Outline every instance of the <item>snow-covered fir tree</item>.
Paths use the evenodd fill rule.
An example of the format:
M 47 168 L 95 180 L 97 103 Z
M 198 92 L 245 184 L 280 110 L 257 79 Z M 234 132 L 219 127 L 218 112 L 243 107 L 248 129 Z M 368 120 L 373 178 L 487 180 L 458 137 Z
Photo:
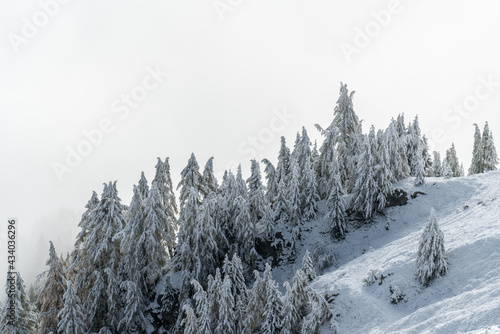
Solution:
M 242 172 L 242 168 L 240 163 L 237 168 L 236 179 L 236 196 L 241 196 L 246 199 L 248 199 L 248 189 L 245 180 L 243 179 Z
M 317 188 L 316 176 L 314 168 L 310 159 L 306 159 L 302 170 L 301 183 L 301 210 L 303 219 L 306 221 L 316 218 L 317 203 L 320 199 Z
M 302 222 L 301 202 L 300 181 L 300 172 L 296 157 L 291 159 L 291 176 L 288 188 L 288 193 L 287 195 L 289 207 L 289 220 L 288 224 L 290 231 L 292 235 L 291 244 L 292 242 L 292 248 L 295 248 L 295 243 L 300 237 L 300 226 Z
M 133 281 L 129 280 L 121 283 L 121 289 L 125 291 L 123 315 L 118 325 L 118 330 L 122 333 L 145 333 L 146 331 L 147 322 L 145 316 L 145 300 L 141 288 Z
M 374 152 L 376 161 L 375 172 L 375 180 L 377 183 L 377 194 L 376 201 L 378 205 L 378 210 L 381 211 L 385 208 L 387 202 L 387 198 L 392 192 L 392 182 L 396 179 L 392 173 L 390 165 L 389 144 L 389 140 L 388 135 L 381 130 L 377 132 L 376 146 L 371 148 L 377 150 Z M 373 125 L 372 127 L 374 132 Z
M 316 272 L 309 253 L 309 250 L 306 250 L 306 252 L 302 260 L 302 268 L 301 268 L 305 275 L 308 281 L 310 282 L 316 278 Z
M 494 144 L 493 137 L 492 133 L 489 128 L 488 122 L 486 122 L 483 131 L 481 142 L 482 142 L 483 159 L 483 164 L 484 172 L 492 171 L 497 169 L 496 165 L 498 164 L 498 157 L 496 149 Z
M 344 198 L 343 199 L 344 192 L 340 178 L 339 168 L 336 157 L 336 150 L 332 149 L 332 158 L 330 162 L 328 175 L 329 175 L 328 184 L 326 188 L 329 189 L 329 194 L 326 203 L 328 207 L 328 212 L 324 219 L 328 222 L 330 235 L 336 238 L 344 238 L 346 230 L 346 204 Z
M 282 135 L 280 143 L 280 148 L 278 156 L 278 160 L 276 168 L 275 177 L 275 182 L 279 188 L 279 184 L 282 180 L 285 187 L 287 186 L 289 177 L 290 169 L 290 151 L 286 144 L 286 140 Z
M 448 266 L 445 252 L 444 241 L 444 235 L 439 226 L 433 209 L 431 209 L 430 220 L 424 228 L 421 235 L 419 243 L 415 268 L 415 273 L 418 281 L 424 286 L 428 286 L 435 279 L 446 274 L 448 270 Z
M 262 324 L 262 333 L 269 334 L 273 334 L 280 333 L 282 325 L 282 310 L 283 306 L 281 298 L 281 294 L 279 291 L 275 281 L 273 280 L 271 271 L 271 267 L 267 262 L 263 277 L 263 280 L 265 285 L 266 297 L 266 301 L 264 307 L 264 313 L 263 311 L 264 320 Z
M 252 263 L 254 259 L 253 255 L 255 251 L 254 249 L 255 243 L 255 225 L 250 214 L 249 207 L 247 200 L 240 195 L 239 194 L 236 200 L 237 205 L 240 209 L 239 213 L 235 221 L 234 232 L 236 244 L 238 248 L 238 252 L 241 258 L 242 258 L 248 263 Z
M 272 208 L 270 203 L 267 203 L 264 208 L 264 215 L 260 221 L 259 224 L 261 227 L 263 233 L 263 237 L 268 240 L 271 240 L 274 236 L 274 212 Z
M 66 290 L 63 296 L 64 302 L 64 307 L 59 311 L 58 316 L 59 320 L 57 329 L 57 333 L 64 334 L 83 334 L 87 333 L 84 314 L 81 307 L 81 302 L 79 298 L 76 294 L 75 290 L 71 281 L 67 279 L 66 284 Z
M 204 290 L 200 284 L 196 280 L 192 280 L 192 284 L 196 292 L 193 296 L 196 306 L 196 313 L 198 321 L 197 325 L 198 329 L 198 334 L 212 334 L 212 320 L 210 316 L 210 305 L 207 293 Z
M 323 131 L 325 138 L 319 150 L 318 164 L 317 169 L 318 181 L 317 179 L 318 188 L 318 192 L 321 199 L 327 199 L 331 192 L 330 185 L 331 187 L 331 179 L 333 176 L 329 173 L 333 172 L 331 169 L 332 163 L 338 165 L 338 157 L 335 146 L 337 138 L 337 128 L 332 124 L 328 129 Z M 338 167 L 336 172 L 339 173 Z
M 284 225 L 287 224 L 290 218 L 290 204 L 288 199 L 288 195 L 287 182 L 283 177 L 279 181 L 277 189 L 277 194 L 273 201 L 274 221 L 278 224 Z
M 206 196 L 207 194 L 204 186 L 202 174 L 199 171 L 199 166 L 194 153 L 192 153 L 187 165 L 181 172 L 181 180 L 176 188 L 179 189 L 180 187 L 180 203 L 181 211 L 191 193 L 191 189 L 194 189 L 195 193 L 197 196 L 197 203 L 201 203 L 201 196 Z
M 251 173 L 250 177 L 246 180 L 248 187 L 248 202 L 250 214 L 252 220 L 255 225 L 264 215 L 265 197 L 263 187 L 261 179 L 260 167 L 258 162 L 254 158 L 251 161 Z
M 234 310 L 235 303 L 233 293 L 232 295 L 231 281 L 229 277 L 225 277 L 222 284 L 222 288 L 220 296 L 218 313 L 219 315 L 218 322 L 217 326 L 215 330 L 215 334 L 236 334 L 236 320 Z
M 475 131 L 474 136 L 474 140 L 471 164 L 468 173 L 469 175 L 481 173 L 484 171 L 484 167 L 483 150 L 481 134 L 480 130 L 477 124 L 475 122 L 474 125 Z
M 197 327 L 198 320 L 193 309 L 192 308 L 189 304 L 184 304 L 183 307 L 183 311 L 185 315 L 185 316 L 182 321 L 183 331 L 184 334 L 197 334 L 198 332 L 198 325 Z
M 172 221 L 176 221 L 176 216 L 175 216 L 178 212 L 178 208 L 176 202 L 176 195 L 174 194 L 173 185 L 171 177 L 170 170 L 169 158 L 167 157 L 163 163 L 159 157 L 156 167 L 156 172 L 155 177 L 152 181 L 156 183 L 165 208 L 167 217 Z M 144 200 L 148 197 L 143 197 Z
M 113 238 L 124 228 L 125 220 L 122 211 L 122 205 L 116 187 L 116 182 L 105 184 L 100 203 L 96 207 L 93 219 L 88 225 L 89 231 L 82 256 L 82 264 L 88 269 L 91 274 L 86 283 L 79 283 L 78 286 L 86 285 L 91 288 L 85 295 L 84 308 L 89 330 L 99 331 L 102 327 L 109 327 L 113 330 L 112 322 L 116 322 L 119 315 L 119 308 L 120 302 L 116 293 L 109 294 L 119 290 L 118 268 L 121 257 L 119 241 Z
M 365 135 L 361 153 L 357 165 L 357 175 L 360 175 L 356 181 L 353 191 L 353 196 L 351 204 L 353 210 L 361 214 L 364 219 L 371 218 L 375 209 L 374 203 L 375 203 L 377 192 L 377 185 L 375 179 L 375 164 L 374 157 L 371 150 L 372 144 L 371 142 L 374 140 L 373 135 L 369 136 Z
M 218 189 L 219 185 L 214 173 L 213 162 L 214 158 L 212 156 L 207 162 L 205 165 L 204 170 L 202 176 L 203 183 L 205 188 L 207 192 L 216 192 Z
M 24 282 L 19 272 L 13 273 L 9 271 L 7 274 L 7 278 L 5 288 L 6 298 L 5 302 L 0 309 L 0 333 L 17 334 L 32 334 L 36 333 L 36 328 L 34 307 L 31 303 L 25 291 L 25 287 Z
M 344 188 L 347 192 L 351 192 L 355 184 L 357 177 L 356 173 L 358 170 L 356 166 L 358 159 L 357 157 L 360 152 L 360 140 L 362 131 L 360 122 L 353 108 L 353 102 L 352 100 L 354 92 L 349 93 L 346 84 L 341 84 L 339 98 L 336 106 L 334 110 L 334 119 L 327 131 L 334 127 L 338 128 L 337 147 L 341 176 Z
M 462 174 L 460 166 L 454 144 L 453 142 L 452 145 L 446 152 L 446 155 L 444 160 L 451 170 L 451 176 L 454 177 L 458 177 L 462 176 Z
M 138 183 L 138 188 L 142 198 L 145 199 L 149 197 L 149 193 L 150 189 L 148 183 L 148 182 L 143 171 L 142 170 L 140 179 Z M 161 164 L 161 159 L 160 162 Z
M 94 190 L 90 199 L 85 206 L 86 210 L 82 215 L 82 217 L 78 225 L 80 227 L 80 231 L 77 236 L 73 252 L 72 250 L 69 269 L 69 273 L 76 278 L 76 283 L 85 284 L 82 286 L 76 285 L 75 288 L 78 295 L 80 296 L 85 293 L 87 279 L 90 273 L 89 272 L 82 262 L 81 253 L 86 251 L 82 249 L 85 244 L 89 230 L 88 229 L 88 224 L 93 220 L 94 210 L 99 205 L 99 198 L 96 192 Z
M 64 269 L 60 259 L 57 255 L 52 240 L 49 243 L 49 258 L 46 263 L 49 268 L 46 273 L 42 273 L 46 277 L 45 284 L 40 289 L 38 293 L 37 303 L 39 306 L 40 316 L 39 323 L 40 321 L 39 329 L 42 334 L 53 332 L 57 334 L 58 318 L 58 313 L 63 308 L 64 304 L 63 296 L 66 288 L 66 279 Z
M 265 195 L 267 200 L 267 202 L 272 203 L 277 194 L 276 170 L 276 169 L 272 163 L 272 162 L 267 159 L 263 159 L 261 162 L 265 164 L 265 168 L 264 171 L 266 175 L 265 177 L 267 181 L 266 186 L 266 191 Z
M 417 178 L 415 183 L 421 182 L 425 173 L 424 169 L 425 165 L 424 158 L 424 144 L 419 125 L 418 114 L 408 128 L 407 142 L 407 155 L 408 161 L 410 168 L 410 175 Z
M 438 177 L 444 176 L 443 175 L 443 167 L 442 165 L 440 153 L 436 151 L 433 152 L 433 157 L 432 172 L 431 176 Z

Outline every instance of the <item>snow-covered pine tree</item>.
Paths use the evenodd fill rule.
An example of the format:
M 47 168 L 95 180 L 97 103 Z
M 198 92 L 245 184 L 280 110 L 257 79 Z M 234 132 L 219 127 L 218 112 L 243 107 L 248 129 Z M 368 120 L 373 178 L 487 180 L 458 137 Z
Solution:
M 174 193 L 170 170 L 169 158 L 167 156 L 163 163 L 159 157 L 156 167 L 156 171 L 155 178 L 152 180 L 158 185 L 158 190 L 162 199 L 167 215 L 171 221 L 176 221 L 176 216 L 175 216 L 178 212 L 178 208 L 176 202 L 176 196 Z M 143 197 L 144 200 L 148 197 Z
M 288 188 L 288 192 L 287 196 L 289 205 L 289 219 L 288 226 L 292 235 L 291 244 L 292 242 L 292 248 L 295 248 L 295 244 L 298 239 L 300 239 L 300 226 L 302 221 L 301 204 L 300 181 L 300 172 L 299 167 L 297 161 L 294 156 L 291 160 L 291 176 Z
M 49 258 L 46 263 L 49 268 L 46 273 L 42 273 L 46 278 L 45 284 L 42 286 L 38 292 L 37 304 L 39 305 L 40 315 L 40 324 L 39 329 L 42 334 L 53 332 L 57 334 L 58 318 L 58 313 L 63 308 L 64 304 L 63 296 L 66 288 L 65 284 L 66 280 L 64 269 L 60 259 L 57 255 L 52 240 L 49 243 Z
M 266 300 L 263 313 L 264 319 L 262 326 L 262 333 L 269 334 L 276 334 L 281 332 L 282 322 L 282 310 L 283 306 L 280 293 L 276 284 L 272 277 L 271 266 L 266 262 L 266 267 L 264 272 L 263 279 L 265 286 L 266 296 Z
M 205 188 L 207 192 L 216 192 L 218 189 L 219 185 L 214 173 L 213 162 L 214 158 L 212 156 L 207 162 L 205 165 L 202 177 L 203 183 Z
M 140 256 L 144 261 L 141 267 L 141 273 L 148 287 L 149 292 L 154 287 L 160 278 L 162 268 L 166 265 L 167 261 L 171 256 L 167 250 L 173 249 L 175 244 L 175 233 L 172 222 L 169 221 L 165 211 L 164 203 L 162 201 L 156 182 L 153 182 L 150 193 L 150 196 L 146 199 L 144 209 L 144 227 L 143 232 L 140 236 L 139 240 L 135 240 L 138 244 L 136 256 Z
M 278 162 L 276 168 L 275 181 L 279 188 L 279 182 L 280 183 L 282 179 L 285 187 L 287 186 L 289 177 L 290 169 L 290 151 L 286 144 L 286 140 L 282 135 L 280 143 L 280 148 L 278 156 Z
M 328 212 L 324 219 L 328 222 L 330 233 L 334 238 L 344 238 L 346 230 L 346 217 L 345 213 L 346 209 L 346 204 L 343 197 L 344 193 L 338 170 L 339 169 L 336 156 L 336 150 L 333 149 L 328 173 L 329 177 L 327 188 L 328 188 L 330 192 L 327 199 Z
M 407 145 L 407 153 L 408 161 L 410 168 L 410 175 L 415 177 L 419 174 L 423 175 L 425 174 L 424 169 L 423 146 L 424 146 L 417 115 L 412 123 L 408 126 Z
M 208 280 L 207 296 L 208 300 L 209 308 L 209 313 L 212 325 L 212 331 L 214 332 L 217 325 L 217 319 L 219 319 L 219 311 L 222 289 L 222 285 L 223 283 L 220 270 L 217 267 L 216 271 L 215 276 L 209 275 Z
M 318 160 L 318 165 L 317 169 L 318 181 L 317 179 L 318 187 L 318 192 L 321 199 L 327 199 L 331 192 L 330 188 L 332 175 L 330 173 L 332 172 L 331 168 L 332 162 L 338 166 L 338 157 L 335 146 L 337 138 L 337 128 L 332 124 L 328 129 L 323 131 L 325 138 L 319 150 L 320 154 Z M 337 168 L 337 173 L 339 172 Z
M 231 282 L 230 277 L 225 277 L 222 284 L 222 288 L 219 303 L 219 315 L 218 322 L 217 326 L 215 330 L 215 334 L 236 334 L 236 319 L 234 311 L 234 297 L 232 293 Z
M 425 180 L 425 178 L 424 180 L 425 174 L 423 164 L 423 160 L 418 160 L 415 164 L 415 178 L 414 185 L 417 186 L 424 184 Z
M 142 170 L 140 179 L 138 183 L 138 188 L 142 198 L 145 199 L 149 197 L 149 191 L 150 191 L 147 179 L 146 180 L 145 175 L 143 171 Z
M 125 291 L 124 306 L 123 315 L 118 325 L 118 330 L 122 333 L 145 333 L 146 331 L 147 322 L 144 314 L 145 312 L 145 300 L 141 288 L 134 282 L 129 280 L 121 283 L 121 289 Z
M 440 153 L 434 150 L 433 155 L 432 174 L 432 176 L 436 177 L 440 177 L 443 176 L 443 167 L 442 165 Z
M 214 274 L 219 264 L 218 259 L 219 252 L 216 240 L 216 230 L 213 219 L 210 214 L 209 203 L 206 199 L 199 207 L 196 222 L 196 226 L 193 231 L 192 242 L 193 242 L 192 249 L 193 267 L 189 268 L 193 273 L 193 277 L 204 286 L 206 286 L 206 280 L 209 274 Z
M 186 303 L 186 304 L 183 305 L 183 311 L 185 315 L 183 319 L 181 324 L 184 328 L 183 333 L 186 334 L 197 334 L 198 332 L 198 320 L 195 315 L 194 311 L 190 305 Z
M 489 128 L 488 122 L 486 122 L 483 131 L 481 142 L 482 142 L 483 159 L 484 172 L 492 171 L 497 169 L 496 165 L 498 164 L 498 157 L 496 149 L 494 143 L 492 133 Z
M 442 166 L 442 176 L 446 178 L 449 178 L 453 177 L 453 172 L 449 163 L 447 160 L 448 159 L 444 159 Z
M 76 294 L 75 290 L 71 281 L 67 279 L 66 284 L 66 290 L 63 296 L 64 302 L 64 307 L 59 311 L 58 316 L 59 320 L 57 328 L 57 333 L 64 334 L 83 334 L 87 333 L 85 322 L 85 318 L 81 307 L 81 303 L 79 298 Z
M 255 225 L 250 215 L 248 202 L 245 198 L 240 195 L 236 199 L 236 205 L 239 209 L 239 213 L 235 221 L 234 230 L 235 240 L 238 250 L 240 257 L 244 259 L 248 263 L 253 265 L 253 261 L 255 260 L 252 255 L 255 252 L 251 250 L 253 250 L 255 245 Z
M 406 153 L 406 137 L 402 134 L 400 135 L 398 131 L 398 121 L 393 119 L 390 124 L 386 131 L 386 135 L 389 157 L 392 181 L 398 181 L 410 175 L 410 169 L 407 158 Z M 399 115 L 398 120 L 403 119 Z M 404 127 L 402 130 L 404 134 Z
M 421 146 L 422 152 L 423 163 L 424 169 L 424 174 L 425 176 L 429 176 L 432 172 L 432 160 L 431 156 L 429 152 L 429 147 L 428 140 L 426 136 L 427 135 L 423 135 L 421 145 L 422 143 L 422 148 Z
M 446 163 L 450 168 L 452 173 L 451 177 L 457 177 L 461 176 L 460 164 L 459 164 L 455 147 L 453 142 L 452 145 L 446 152 L 446 156 L 445 159 L 444 159 Z
M 5 291 L 7 297 L 4 304 L 0 309 L 0 333 L 17 334 L 34 334 L 36 329 L 35 316 L 35 308 L 30 302 L 25 290 L 25 285 L 19 273 L 20 272 L 14 273 L 8 271 L 7 276 Z
M 117 233 L 114 238 L 115 240 L 120 242 L 120 251 L 122 255 L 120 262 L 119 273 L 123 281 L 135 278 L 145 266 L 145 250 L 144 245 L 140 245 L 138 242 L 143 235 L 144 229 L 144 217 L 145 219 L 144 202 L 138 186 L 134 185 L 133 188 L 133 196 L 129 207 L 128 214 L 129 219 L 123 230 Z
M 356 181 L 353 191 L 353 196 L 351 204 L 353 211 L 360 213 L 365 220 L 371 218 L 375 209 L 374 205 L 377 193 L 377 185 L 374 178 L 375 172 L 375 164 L 374 157 L 371 151 L 372 143 L 371 145 L 374 135 L 370 136 L 365 135 L 361 153 L 357 165 L 357 175 L 360 175 Z
M 247 179 L 248 189 L 248 202 L 250 215 L 254 224 L 255 224 L 264 216 L 265 198 L 263 187 L 261 179 L 260 167 L 258 162 L 254 158 L 251 161 L 251 176 Z
M 272 162 L 267 159 L 263 159 L 261 162 L 265 164 L 266 167 L 265 167 L 264 171 L 266 175 L 265 177 L 267 181 L 266 190 L 266 192 L 265 197 L 266 195 L 267 202 L 272 203 L 277 194 L 276 170 Z
M 302 268 L 301 268 L 305 275 L 308 281 L 310 282 L 316 278 L 316 272 L 309 253 L 309 250 L 306 250 L 306 252 L 302 260 Z
M 121 256 L 120 251 L 120 244 L 118 240 L 113 238 L 123 229 L 125 223 L 125 219 L 122 213 L 122 205 L 116 187 L 116 181 L 105 184 L 100 203 L 96 206 L 94 217 L 88 226 L 89 232 L 87 237 L 82 255 L 82 263 L 92 274 L 85 283 L 79 283 L 78 286 L 82 286 L 86 284 L 91 288 L 84 302 L 84 312 L 88 321 L 88 326 L 89 330 L 98 331 L 104 327 L 109 327 L 114 330 L 112 325 L 107 321 L 110 319 L 117 319 L 119 310 L 119 301 L 114 299 L 117 295 L 109 295 L 109 291 L 116 291 L 119 289 L 118 284 L 118 268 Z
M 199 170 L 199 166 L 196 159 L 194 153 L 192 153 L 187 165 L 181 172 L 181 180 L 176 188 L 179 189 L 180 187 L 180 203 L 181 211 L 191 193 L 191 189 L 194 189 L 194 192 L 197 196 L 197 203 L 200 204 L 201 202 L 201 196 L 205 197 L 207 194 L 203 182 L 203 178 Z
M 85 244 L 88 232 L 88 224 L 92 221 L 94 213 L 94 209 L 99 205 L 99 199 L 97 194 L 94 190 L 90 199 L 85 206 L 86 210 L 83 214 L 81 219 L 78 225 L 81 229 L 76 238 L 76 241 L 74 245 L 74 249 L 71 254 L 71 261 L 68 272 L 75 277 L 75 282 L 85 284 L 82 286 L 75 286 L 76 291 L 79 296 L 86 295 L 86 282 L 89 275 L 88 269 L 83 265 L 81 257 L 82 249 Z
M 357 178 L 356 174 L 357 170 L 356 166 L 358 159 L 357 157 L 360 151 L 360 137 L 362 132 L 361 127 L 361 123 L 353 108 L 353 99 L 354 90 L 349 95 L 347 85 L 341 83 L 339 97 L 337 104 L 334 110 L 334 118 L 330 126 L 327 131 L 333 127 L 338 128 L 337 147 L 341 176 L 344 188 L 350 193 L 354 186 Z
M 384 211 L 387 202 L 387 198 L 392 192 L 392 183 L 395 178 L 391 171 L 389 150 L 388 135 L 381 130 L 379 130 L 377 134 L 377 143 L 374 154 L 376 163 L 375 170 L 375 180 L 377 184 L 377 189 L 378 191 L 376 201 L 378 205 L 378 211 Z
M 285 226 L 288 224 L 290 217 L 290 204 L 288 199 L 287 182 L 285 178 L 281 178 L 278 183 L 277 194 L 274 200 L 273 205 L 274 217 L 274 221 L 278 224 Z
M 198 328 L 198 334 L 212 334 L 212 321 L 209 310 L 210 305 L 207 294 L 199 283 L 199 282 L 193 279 L 191 283 L 196 291 L 197 292 L 193 295 L 196 305 L 196 313 L 198 320 L 197 326 Z
M 260 224 L 264 233 L 264 238 L 268 240 L 269 240 L 273 239 L 274 235 L 274 211 L 273 211 L 270 203 L 269 202 L 265 204 L 264 211 L 264 215 L 260 221 Z
M 434 209 L 431 209 L 430 220 L 424 228 L 420 240 L 418 248 L 415 270 L 415 273 L 418 281 L 424 286 L 428 286 L 435 279 L 446 274 L 448 270 L 448 266 L 445 253 L 444 240 L 444 235 L 439 226 L 435 214 Z
M 264 319 L 263 313 L 267 301 L 266 284 L 264 280 L 260 275 L 258 271 L 254 271 L 255 279 L 252 288 L 248 292 L 248 315 L 245 320 L 245 327 L 250 329 L 252 333 L 253 332 L 260 327 Z
M 241 164 L 239 164 L 237 169 L 236 180 L 236 196 L 241 196 L 246 199 L 248 199 L 248 191 L 246 183 L 242 175 L 242 169 Z
M 301 210 L 303 219 L 307 221 L 315 218 L 317 209 L 317 203 L 320 199 L 317 188 L 317 185 L 315 171 L 311 162 L 310 159 L 306 159 L 302 170 L 301 181 Z

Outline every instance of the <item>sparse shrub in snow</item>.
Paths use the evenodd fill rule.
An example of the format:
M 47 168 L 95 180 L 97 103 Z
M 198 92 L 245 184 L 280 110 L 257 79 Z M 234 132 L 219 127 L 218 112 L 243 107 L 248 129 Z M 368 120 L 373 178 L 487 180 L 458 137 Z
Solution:
M 404 300 L 405 295 L 401 290 L 398 285 L 394 285 L 393 287 L 392 284 L 389 288 L 390 294 L 391 292 L 390 298 L 390 302 L 393 304 L 398 304 L 399 302 Z
M 314 251 L 312 257 L 313 263 L 315 263 L 316 268 L 321 272 L 325 269 L 333 265 L 337 265 L 337 257 L 333 251 L 331 250 L 325 251 L 323 247 L 319 246 L 317 246 Z
M 364 285 L 370 286 L 371 285 L 375 283 L 379 278 L 379 272 L 375 270 L 371 269 L 373 270 L 370 270 L 367 276 L 363 281 Z
M 416 263 L 416 269 L 415 273 L 418 280 L 422 285 L 427 286 L 435 279 L 447 273 L 448 267 L 445 255 L 444 240 L 444 235 L 439 226 L 433 209 L 431 209 L 430 220 L 424 229 L 420 239 Z

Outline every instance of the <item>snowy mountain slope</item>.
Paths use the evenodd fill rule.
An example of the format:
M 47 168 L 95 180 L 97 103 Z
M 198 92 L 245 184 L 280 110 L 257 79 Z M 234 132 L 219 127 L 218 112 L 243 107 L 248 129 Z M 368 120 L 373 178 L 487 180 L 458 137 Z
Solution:
M 324 223 L 319 219 L 304 226 L 311 231 L 302 243 L 302 254 L 307 248 L 312 250 L 318 244 L 334 250 L 338 257 L 338 267 L 328 269 L 314 281 L 313 287 L 324 295 L 337 295 L 331 304 L 334 316 L 340 333 L 500 333 L 500 171 L 467 177 L 446 179 L 440 178 L 427 178 L 425 185 L 414 187 L 412 178 L 401 181 L 397 186 L 412 194 L 416 191 L 425 192 L 403 206 L 390 208 L 386 211 L 386 217 L 378 216 L 374 221 L 348 233 L 344 242 L 332 243 L 325 233 Z M 414 267 L 418 241 L 423 227 L 428 222 L 431 206 L 436 210 L 436 216 L 445 237 L 445 245 L 449 263 L 449 273 L 426 288 L 421 287 L 414 277 Z M 401 290 L 404 300 L 395 305 L 390 302 L 390 289 L 397 286 Z M 362 282 L 373 269 L 378 279 L 373 285 L 367 285 Z M 285 276 L 294 269 L 285 267 L 276 269 L 277 276 Z M 385 230 L 386 222 L 390 222 L 390 230 Z

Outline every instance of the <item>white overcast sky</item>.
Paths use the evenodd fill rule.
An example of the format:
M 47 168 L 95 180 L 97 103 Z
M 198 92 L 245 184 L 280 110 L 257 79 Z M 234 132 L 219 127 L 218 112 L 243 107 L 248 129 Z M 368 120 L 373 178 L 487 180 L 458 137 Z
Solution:
M 192 151 L 196 153 L 201 169 L 209 157 L 214 156 L 215 170 L 220 173 L 235 161 L 242 162 L 247 176 L 253 136 L 257 138 L 256 158 L 276 158 L 281 134 L 292 146 L 297 131 L 304 125 L 313 139 L 320 138 L 313 126 L 316 122 L 326 127 L 331 121 L 341 81 L 355 91 L 354 106 L 367 131 L 372 124 L 377 128 L 385 128 L 392 117 L 404 112 L 408 123 L 418 114 L 422 131 L 429 137 L 432 147 L 443 153 L 454 142 L 461 162 L 467 169 L 470 163 L 474 121 L 482 127 L 487 119 L 500 147 L 500 26 L 498 1 L 473 0 L 451 1 L 319 1 L 273 0 L 95 1 L 72 0 L 54 7 L 54 0 L 25 0 L 21 1 L 0 1 L 0 112 L 1 116 L 0 175 L 1 250 L 0 271 L 6 271 L 5 234 L 8 216 L 19 218 L 19 267 L 29 283 L 41 269 L 48 253 L 48 240 L 54 240 L 57 252 L 68 252 L 73 244 L 79 218 L 93 190 L 101 194 L 103 181 L 118 180 L 119 193 L 125 204 L 129 204 L 133 185 L 144 170 L 149 181 L 153 178 L 156 158 L 169 156 L 175 184 Z M 53 169 L 54 161 L 65 165 L 68 149 L 76 149 L 86 138 L 82 131 L 95 129 L 106 120 L 112 128 L 82 161 L 59 181 Z M 125 117 L 121 96 L 141 93 L 144 79 L 151 89 L 141 102 Z M 157 85 L 147 75 L 158 68 L 170 75 Z M 340 46 L 357 49 L 348 59 Z M 42 27 L 29 30 L 33 21 Z

